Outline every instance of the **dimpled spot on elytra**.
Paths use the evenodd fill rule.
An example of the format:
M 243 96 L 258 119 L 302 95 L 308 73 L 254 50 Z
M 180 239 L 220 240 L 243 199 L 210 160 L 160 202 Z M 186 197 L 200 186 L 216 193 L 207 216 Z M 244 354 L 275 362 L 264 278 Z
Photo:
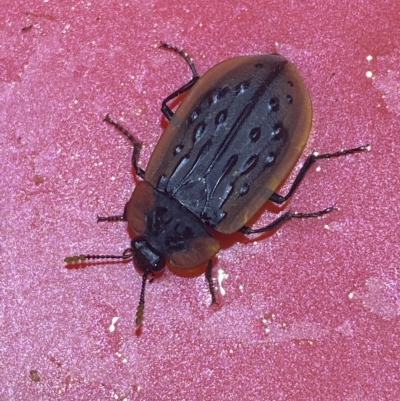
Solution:
M 177 155 L 183 150 L 184 146 L 181 144 L 180 144 L 176 146 L 173 153 L 175 157 Z
M 194 132 L 194 141 L 197 142 L 202 139 L 203 136 L 206 129 L 206 124 L 207 123 L 203 122 L 199 124 L 198 124 L 195 129 Z
M 279 110 L 279 100 L 276 98 L 271 98 L 268 104 L 268 112 L 275 112 Z
M 290 95 L 286 95 L 286 101 L 288 104 L 292 104 L 293 102 L 293 97 Z
M 215 120 L 215 124 L 218 125 L 216 126 L 221 125 L 226 121 L 228 112 L 226 111 L 228 110 L 222 110 L 216 115 Z
M 250 140 L 254 143 L 258 141 L 260 139 L 261 133 L 261 128 L 259 127 L 257 127 L 252 129 L 249 135 Z

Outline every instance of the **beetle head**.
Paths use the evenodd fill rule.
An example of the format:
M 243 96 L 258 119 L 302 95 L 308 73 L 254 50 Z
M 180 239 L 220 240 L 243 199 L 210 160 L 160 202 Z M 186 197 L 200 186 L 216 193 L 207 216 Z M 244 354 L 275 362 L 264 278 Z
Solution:
M 143 276 L 140 297 L 139 303 L 136 314 L 136 325 L 137 327 L 141 326 L 143 320 L 145 296 L 145 288 L 148 276 L 163 270 L 165 266 L 165 260 L 164 255 L 152 247 L 144 237 L 139 236 L 132 240 L 131 243 L 132 256 L 135 264 L 138 269 L 143 272 Z
M 159 272 L 163 270 L 165 266 L 165 260 L 164 255 L 152 247 L 144 237 L 139 236 L 131 241 L 131 247 L 133 252 L 133 256 L 134 262 L 136 266 L 141 272 L 149 274 L 150 273 L 155 273 Z

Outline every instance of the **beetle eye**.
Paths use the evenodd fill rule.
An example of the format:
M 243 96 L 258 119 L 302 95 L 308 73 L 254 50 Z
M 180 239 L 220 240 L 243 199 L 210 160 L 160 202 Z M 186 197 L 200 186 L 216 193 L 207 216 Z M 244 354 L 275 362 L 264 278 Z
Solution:
M 136 266 L 142 271 L 146 273 L 153 272 L 159 272 L 163 270 L 165 266 L 165 260 L 164 255 L 152 247 L 144 237 L 137 237 L 131 241 L 131 247 L 133 251 L 133 258 Z

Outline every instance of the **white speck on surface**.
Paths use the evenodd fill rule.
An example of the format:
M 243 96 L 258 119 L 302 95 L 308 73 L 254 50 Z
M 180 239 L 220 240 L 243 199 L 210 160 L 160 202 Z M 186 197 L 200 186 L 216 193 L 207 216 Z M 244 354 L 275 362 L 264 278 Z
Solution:
M 372 78 L 373 76 L 373 75 L 372 71 L 367 71 L 366 74 L 367 79 L 368 78 Z
M 63 30 L 62 31 L 63 35 L 64 34 L 70 29 L 71 25 L 70 24 L 66 24 Z
M 109 330 L 110 332 L 114 332 L 116 328 L 115 324 L 116 324 L 119 319 L 119 317 L 113 317 L 112 320 L 110 327 L 109 325 Z
M 369 63 L 373 58 L 373 56 L 372 55 L 368 55 L 366 58 L 366 59 Z

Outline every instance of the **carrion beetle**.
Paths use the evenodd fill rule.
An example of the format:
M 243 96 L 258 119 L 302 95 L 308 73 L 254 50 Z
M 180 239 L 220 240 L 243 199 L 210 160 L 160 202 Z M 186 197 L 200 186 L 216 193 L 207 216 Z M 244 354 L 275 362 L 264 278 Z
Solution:
M 212 276 L 212 259 L 220 249 L 219 241 L 210 234 L 208 226 L 227 235 L 238 231 L 244 234 L 262 233 L 274 229 L 284 222 L 293 218 L 319 217 L 332 211 L 334 206 L 312 213 L 285 213 L 265 227 L 253 229 L 245 225 L 268 199 L 280 205 L 291 197 L 315 160 L 332 158 L 369 150 L 369 145 L 323 154 L 313 153 L 309 155 L 286 195 L 279 195 L 275 191 L 291 171 L 303 150 L 310 132 L 312 119 L 312 105 L 307 89 L 294 65 L 278 54 L 234 57 L 216 65 L 200 78 L 191 58 L 178 48 L 162 43 L 161 47 L 172 50 L 184 58 L 192 71 L 192 79 L 163 100 L 161 110 L 169 122 L 152 154 L 145 172 L 137 165 L 141 143 L 123 127 L 107 115 L 104 119 L 123 133 L 133 144 L 132 165 L 137 175 L 143 179 L 135 188 L 121 216 L 98 217 L 98 221 L 128 221 L 129 226 L 137 235 L 123 255 L 82 255 L 64 258 L 67 264 L 82 262 L 89 259 L 133 259 L 136 266 L 143 274 L 140 299 L 136 317 L 137 327 L 142 324 L 146 281 L 165 268 L 166 257 L 173 266 L 183 269 L 193 268 L 207 263 L 206 274 L 213 304 L 216 300 Z M 184 93 L 187 94 L 174 113 L 167 103 Z

